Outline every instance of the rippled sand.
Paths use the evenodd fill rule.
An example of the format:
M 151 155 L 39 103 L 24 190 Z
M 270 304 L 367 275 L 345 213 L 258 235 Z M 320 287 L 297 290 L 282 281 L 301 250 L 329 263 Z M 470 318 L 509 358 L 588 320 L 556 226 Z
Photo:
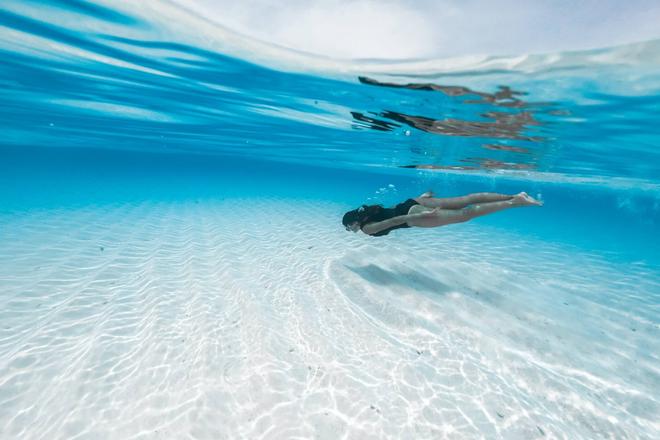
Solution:
M 0 215 L 0 437 L 4 439 L 261 438 L 507 438 L 660 438 L 659 271 L 640 265 L 606 263 L 603 259 L 482 227 L 478 222 L 433 230 L 399 230 L 382 239 L 346 233 L 339 223 L 342 205 L 285 200 L 228 200 L 181 203 L 149 203 Z

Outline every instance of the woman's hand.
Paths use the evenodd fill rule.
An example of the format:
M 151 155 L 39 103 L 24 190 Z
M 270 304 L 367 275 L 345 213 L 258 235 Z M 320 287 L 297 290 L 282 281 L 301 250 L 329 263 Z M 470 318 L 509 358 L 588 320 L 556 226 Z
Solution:
M 434 216 L 439 212 L 440 208 L 435 208 L 430 210 L 416 213 L 414 214 L 409 214 L 406 216 L 408 219 L 433 217 Z

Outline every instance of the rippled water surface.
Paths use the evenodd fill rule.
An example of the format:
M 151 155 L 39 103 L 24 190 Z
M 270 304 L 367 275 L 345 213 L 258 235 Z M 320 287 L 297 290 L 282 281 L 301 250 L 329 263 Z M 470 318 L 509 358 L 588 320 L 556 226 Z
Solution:
M 127 2 L 37 1 L 4 1 L 0 13 L 0 438 L 659 438 L 660 348 L 660 125 L 660 42 L 654 41 L 589 52 L 402 62 L 329 60 L 296 53 L 242 37 L 164 1 Z M 340 223 L 342 213 L 363 203 L 395 204 L 431 188 L 441 197 L 487 191 L 509 193 L 525 191 L 545 201 L 543 208 L 518 209 L 443 228 L 398 230 L 383 238 L 349 234 Z

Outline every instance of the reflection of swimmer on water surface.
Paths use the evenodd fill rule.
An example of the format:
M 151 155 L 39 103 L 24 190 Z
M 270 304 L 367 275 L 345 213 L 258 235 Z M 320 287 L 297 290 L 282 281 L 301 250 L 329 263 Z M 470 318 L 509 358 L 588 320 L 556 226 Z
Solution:
M 540 141 L 541 138 L 524 134 L 528 127 L 540 124 L 530 111 L 488 111 L 480 115 L 490 121 L 463 120 L 454 118 L 439 119 L 393 111 L 386 110 L 373 115 L 384 117 L 388 120 L 378 119 L 359 112 L 351 112 L 354 120 L 365 123 L 368 128 L 380 131 L 391 131 L 400 124 L 404 124 L 425 132 L 442 135 L 468 137 L 483 137 L 530 141 Z M 459 96 L 468 95 L 479 96 L 482 100 L 474 101 L 463 101 L 467 103 L 487 103 L 499 106 L 510 107 L 524 107 L 529 105 L 515 97 L 524 93 L 513 91 L 510 87 L 503 86 L 495 93 L 478 92 L 462 86 L 443 86 L 429 83 L 421 84 L 410 83 L 406 84 L 385 83 L 364 77 L 359 77 L 360 82 L 364 84 L 386 87 L 433 91 L 439 91 L 449 96 Z
M 401 84 L 382 82 L 366 77 L 358 77 L 361 83 L 375 86 L 441 92 L 449 96 L 475 96 L 481 98 L 476 100 L 463 99 L 462 103 L 478 103 L 499 106 L 479 113 L 479 118 L 461 119 L 454 117 L 431 117 L 391 110 L 365 113 L 351 112 L 357 129 L 364 128 L 386 132 L 395 130 L 403 126 L 408 126 L 427 133 L 444 136 L 495 139 L 503 141 L 544 142 L 546 138 L 528 132 L 532 127 L 542 125 L 541 121 L 537 119 L 531 109 L 545 103 L 530 103 L 520 100 L 517 96 L 525 93 L 515 91 L 506 86 L 500 86 L 498 91 L 491 93 L 480 92 L 461 86 L 445 86 L 429 83 L 415 83 Z M 530 156 L 523 164 L 517 160 L 503 160 L 499 158 L 478 158 L 473 152 L 470 156 L 459 160 L 471 164 L 454 166 L 428 164 L 404 166 L 410 168 L 463 170 L 492 169 L 527 170 L 536 168 L 536 159 Z M 481 147 L 489 150 L 523 154 L 531 154 L 530 148 L 495 143 L 483 143 Z M 500 107 L 516 108 L 506 110 Z M 418 149 L 416 145 L 410 148 Z
M 541 138 L 524 134 L 525 130 L 530 126 L 540 124 L 529 110 L 515 112 L 505 111 L 486 111 L 481 116 L 492 121 L 464 120 L 453 118 L 439 119 L 387 110 L 377 114 L 394 122 L 405 124 L 425 132 L 442 135 L 468 137 L 483 137 L 530 141 L 540 141 Z M 480 92 L 461 86 L 446 86 L 429 83 L 415 83 L 401 84 L 381 82 L 367 77 L 357 77 L 361 83 L 375 86 L 441 92 L 449 96 L 479 96 L 480 100 L 465 100 L 464 103 L 483 104 L 489 104 L 501 107 L 523 108 L 531 105 L 515 97 L 525 93 L 512 90 L 509 86 L 499 86 L 499 90 L 493 93 Z M 358 121 L 367 123 L 369 128 L 381 131 L 391 131 L 396 125 L 391 122 L 376 119 L 357 112 L 352 112 L 354 119 Z
M 523 131 L 529 126 L 539 124 L 529 112 L 512 113 L 496 112 L 483 113 L 483 117 L 494 120 L 494 122 L 484 121 L 466 121 L 452 118 L 442 119 L 436 119 L 420 116 L 415 116 L 393 111 L 385 111 L 377 115 L 391 120 L 385 121 L 355 111 L 351 112 L 355 121 L 365 123 L 368 128 L 379 131 L 391 131 L 400 126 L 398 123 L 404 124 L 422 131 L 434 134 L 449 136 L 470 137 L 484 137 L 528 141 L 541 141 L 540 137 L 523 135 Z M 514 147 L 509 151 L 517 151 Z M 499 149 L 506 149 L 505 146 Z
M 479 92 L 462 86 L 446 86 L 429 83 L 415 83 L 401 84 L 380 82 L 370 78 L 360 76 L 358 79 L 361 83 L 376 86 L 398 88 L 403 88 L 415 90 L 434 91 L 441 92 L 448 96 L 466 96 L 473 95 L 481 97 L 481 101 L 466 101 L 476 103 L 485 102 L 508 107 L 522 107 L 526 103 L 515 96 L 522 95 L 526 93 L 515 91 L 507 86 L 499 86 L 499 90 L 494 93 Z
M 535 169 L 535 165 L 530 163 L 517 163 L 500 161 L 486 158 L 468 158 L 459 160 L 462 162 L 473 163 L 479 166 L 467 165 L 469 166 L 459 165 L 444 165 L 426 164 L 404 165 L 398 166 L 401 168 L 408 168 L 432 170 L 461 170 L 472 171 L 481 169 L 486 170 L 530 170 Z
M 483 137 L 530 141 L 540 141 L 539 137 L 523 135 L 523 131 L 530 125 L 539 125 L 530 112 L 513 113 L 491 112 L 483 114 L 484 117 L 495 120 L 494 122 L 468 121 L 450 118 L 441 120 L 418 116 L 414 116 L 392 111 L 385 111 L 381 115 L 389 119 L 406 124 L 419 130 L 435 134 L 465 137 Z
M 385 208 L 381 205 L 363 205 L 359 208 L 345 213 L 342 220 L 346 230 L 356 232 L 360 230 L 369 235 L 376 236 L 386 235 L 392 230 L 401 228 L 418 227 L 428 228 L 444 226 L 449 224 L 465 222 L 477 217 L 515 207 L 532 206 L 541 206 L 542 202 L 537 201 L 524 192 L 514 195 L 491 193 L 475 193 L 460 197 L 448 198 L 435 198 L 431 192 L 427 192 L 413 199 L 409 199 L 391 208 Z

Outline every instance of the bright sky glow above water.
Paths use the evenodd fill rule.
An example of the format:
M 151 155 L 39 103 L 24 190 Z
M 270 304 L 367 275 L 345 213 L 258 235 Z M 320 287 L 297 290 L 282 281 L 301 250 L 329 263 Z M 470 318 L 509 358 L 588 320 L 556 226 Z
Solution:
M 635 0 L 623 2 L 615 0 L 579 0 L 535 1 L 513 0 L 492 1 L 484 0 L 418 0 L 295 0 L 283 2 L 270 0 L 175 0 L 180 4 L 220 24 L 248 36 L 293 49 L 330 57 L 395 59 L 452 57 L 469 54 L 504 55 L 591 49 L 660 38 L 660 2 L 649 0 Z

